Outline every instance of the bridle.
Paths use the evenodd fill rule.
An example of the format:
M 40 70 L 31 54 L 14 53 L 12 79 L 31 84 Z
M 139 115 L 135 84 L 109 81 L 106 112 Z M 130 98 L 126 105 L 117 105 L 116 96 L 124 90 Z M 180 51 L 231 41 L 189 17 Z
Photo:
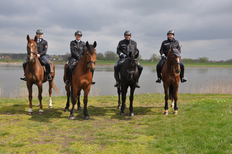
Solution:
M 174 54 L 170 54 L 172 55 L 169 57 L 171 64 L 171 65 L 168 64 L 169 67 L 171 67 L 171 69 L 175 69 L 173 70 L 177 71 L 177 67 L 180 65 L 180 61 L 175 63 L 177 65 L 173 66 L 174 63 L 172 59 L 174 59 L 170 57 Z M 177 58 L 179 58 L 178 56 Z
M 92 63 L 95 65 L 96 62 L 91 60 L 86 62 L 86 63 L 83 62 L 82 59 L 80 61 L 88 68 L 89 68 L 89 64 Z M 84 53 L 86 54 L 85 58 L 85 62 L 87 58 L 87 56 L 91 57 L 88 53 Z

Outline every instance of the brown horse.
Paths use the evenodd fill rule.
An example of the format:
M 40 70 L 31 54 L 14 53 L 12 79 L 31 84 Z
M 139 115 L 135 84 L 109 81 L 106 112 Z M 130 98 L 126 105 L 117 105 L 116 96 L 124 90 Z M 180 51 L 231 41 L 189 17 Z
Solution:
M 47 80 L 47 78 L 44 73 L 44 70 L 37 56 L 38 52 L 37 49 L 37 45 L 36 40 L 37 42 L 37 36 L 34 37 L 34 39 L 30 39 L 29 35 L 27 35 L 27 42 L 28 40 L 27 47 L 27 55 L 28 53 L 27 60 L 27 64 L 25 70 L 25 74 L 27 87 L 29 92 L 29 109 L 28 114 L 32 114 L 32 85 L 35 84 L 37 85 L 38 89 L 38 95 L 40 110 L 39 109 L 39 114 L 43 114 L 42 103 L 42 83 L 46 82 Z M 50 63 L 52 71 L 53 70 L 51 74 L 52 80 L 49 81 L 49 96 L 50 98 L 49 103 L 49 107 L 52 108 L 52 101 L 51 97 L 52 93 L 52 88 L 58 93 L 59 93 L 53 81 L 55 74 L 55 67 L 51 61 Z
M 171 106 L 172 108 L 174 103 L 174 114 L 178 114 L 178 108 L 177 104 L 178 96 L 177 97 L 178 92 L 180 77 L 180 70 L 181 72 L 180 65 L 180 60 L 181 58 L 179 50 L 171 48 L 168 53 L 167 59 L 165 63 L 164 64 L 162 71 L 162 78 L 164 90 L 165 96 L 165 108 L 164 106 L 165 111 L 164 114 L 167 115 L 168 115 L 168 98 L 173 101 Z
M 65 86 L 65 88 L 67 92 L 67 103 L 65 109 L 65 111 L 68 110 L 69 106 L 70 89 L 71 91 L 72 109 L 71 109 L 69 118 L 72 120 L 74 120 L 74 107 L 77 101 L 78 101 L 78 107 L 79 111 L 81 109 L 80 104 L 80 98 L 81 90 L 85 91 L 84 92 L 84 111 L 83 109 L 84 115 L 84 119 L 89 119 L 89 116 L 87 112 L 87 109 L 88 95 L 91 88 L 92 80 L 92 75 L 95 69 L 96 53 L 97 55 L 95 48 L 97 45 L 97 43 L 95 41 L 93 45 L 91 45 L 89 44 L 87 40 L 86 45 L 86 49 L 84 54 L 80 61 L 78 63 L 74 70 L 74 72 L 72 75 L 72 79 L 70 83 L 70 86 Z M 66 81 L 65 70 L 67 66 L 67 63 L 64 68 L 64 78 L 63 76 L 64 82 Z

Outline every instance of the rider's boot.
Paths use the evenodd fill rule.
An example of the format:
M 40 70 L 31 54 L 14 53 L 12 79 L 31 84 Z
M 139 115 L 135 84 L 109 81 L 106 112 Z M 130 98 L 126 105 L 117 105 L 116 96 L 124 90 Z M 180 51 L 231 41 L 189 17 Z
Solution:
M 116 82 L 117 83 L 113 86 L 119 88 L 120 84 L 119 86 L 119 79 L 118 66 L 114 67 L 114 75 Z

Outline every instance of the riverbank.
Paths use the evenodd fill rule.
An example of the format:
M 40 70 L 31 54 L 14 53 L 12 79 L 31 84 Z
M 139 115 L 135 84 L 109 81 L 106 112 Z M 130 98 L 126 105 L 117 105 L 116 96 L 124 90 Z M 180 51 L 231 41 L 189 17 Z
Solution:
M 91 120 L 83 120 L 83 111 L 75 111 L 74 113 L 76 120 L 68 120 L 70 112 L 63 112 L 66 101 L 66 97 L 53 97 L 53 108 L 49 110 L 48 105 L 49 97 L 43 97 L 44 115 L 38 115 L 39 108 L 35 106 L 39 101 L 35 98 L 33 101 L 33 115 L 27 115 L 28 107 L 28 98 L 10 99 L 4 98 L 0 100 L 0 138 L 0 153 L 95 153 L 232 153 L 232 139 L 231 135 L 232 121 L 231 117 L 232 115 L 232 99 L 231 95 L 209 94 L 180 94 L 178 103 L 179 107 L 179 115 L 173 115 L 173 109 L 169 109 L 169 116 L 163 116 L 164 99 L 164 94 L 144 94 L 142 95 L 135 95 L 134 100 L 134 117 L 129 117 L 128 102 L 125 111 L 125 116 L 120 116 L 120 112 L 117 108 L 117 96 L 95 96 L 89 97 L 88 108 L 88 112 L 90 116 Z M 83 103 L 81 100 L 81 105 L 83 108 Z
M 222 67 L 227 68 L 232 67 L 232 63 L 220 62 L 208 62 L 202 63 L 198 62 L 194 62 L 188 63 L 190 62 L 186 62 L 183 64 L 187 67 Z M 96 62 L 96 66 L 105 66 L 103 65 L 108 66 L 114 66 L 117 61 L 100 60 L 97 60 Z M 6 60 L 2 59 L 0 60 L 0 64 L 16 64 L 23 65 L 21 64 L 25 61 L 21 60 L 11 60 L 10 62 L 6 62 Z M 158 62 L 144 61 L 138 61 L 142 64 L 140 65 L 147 66 L 154 66 L 154 67 L 156 66 Z M 58 62 L 54 61 L 52 62 L 56 65 L 63 65 L 67 62 Z

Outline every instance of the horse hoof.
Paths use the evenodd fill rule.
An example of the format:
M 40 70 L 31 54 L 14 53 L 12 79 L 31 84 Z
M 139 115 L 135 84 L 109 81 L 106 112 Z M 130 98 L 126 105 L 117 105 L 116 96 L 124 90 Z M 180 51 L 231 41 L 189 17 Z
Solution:
M 178 113 L 178 111 L 174 111 L 174 115 L 177 115 Z
M 70 120 L 74 120 L 75 119 L 74 116 L 70 116 L 69 119 Z
M 166 111 L 165 110 L 164 115 L 168 115 L 168 112 Z
M 84 116 L 85 121 L 86 120 L 89 120 L 91 118 L 88 116 Z
M 82 108 L 80 107 L 78 107 L 78 110 L 82 110 Z
M 117 109 L 120 109 L 120 106 L 118 106 Z
M 39 110 L 39 114 L 41 115 L 44 114 L 43 110 Z
M 34 113 L 32 112 L 28 112 L 28 115 L 32 115 Z
M 129 114 L 132 116 L 130 117 L 134 117 L 134 113 Z
M 124 113 L 120 113 L 121 116 L 124 116 Z
M 174 108 L 174 105 L 171 105 L 171 108 Z
M 65 112 L 69 111 L 69 109 L 67 108 L 65 108 L 64 111 Z
M 49 108 L 52 108 L 52 106 L 49 106 Z

